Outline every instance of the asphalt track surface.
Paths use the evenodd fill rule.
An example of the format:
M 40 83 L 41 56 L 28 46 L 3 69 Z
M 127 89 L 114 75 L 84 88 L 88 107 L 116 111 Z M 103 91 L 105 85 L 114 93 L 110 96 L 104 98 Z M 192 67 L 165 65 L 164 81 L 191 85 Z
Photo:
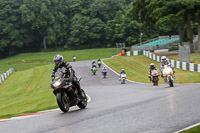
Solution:
M 91 70 L 91 61 L 84 61 L 80 62 L 71 63 L 77 72 L 77 75 L 83 76 L 82 77 L 81 85 L 92 99 L 87 108 L 82 110 L 77 107 L 71 108 L 68 113 L 63 113 L 59 110 L 29 118 L 18 120 L 14 120 L 0 123 L 0 133 L 171 133 L 197 123 L 200 122 L 200 84 L 175 84 L 175 87 L 169 88 L 167 84 L 154 87 L 152 84 L 142 84 L 127 82 L 124 84 L 120 84 L 118 77 L 116 74 L 109 70 L 107 79 L 103 79 L 100 70 L 97 73 L 97 75 L 92 75 Z

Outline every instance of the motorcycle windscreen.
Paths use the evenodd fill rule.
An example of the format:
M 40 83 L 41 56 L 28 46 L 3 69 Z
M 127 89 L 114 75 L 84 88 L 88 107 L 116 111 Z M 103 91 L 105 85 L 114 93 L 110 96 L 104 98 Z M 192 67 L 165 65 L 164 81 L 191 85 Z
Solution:
M 57 79 L 63 77 L 63 73 L 60 71 L 59 71 L 55 73 L 55 78 Z

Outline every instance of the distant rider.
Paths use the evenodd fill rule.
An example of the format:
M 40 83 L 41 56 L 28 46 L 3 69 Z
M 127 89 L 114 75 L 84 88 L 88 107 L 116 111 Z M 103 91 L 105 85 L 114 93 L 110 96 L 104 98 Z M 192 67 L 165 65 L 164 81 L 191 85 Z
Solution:
M 52 73 L 51 78 L 52 76 L 52 80 L 55 79 L 55 73 L 58 71 L 64 71 L 66 80 L 68 80 L 69 82 L 73 82 L 72 83 L 77 89 L 80 94 L 81 91 L 80 84 L 75 75 L 75 71 L 73 70 L 71 65 L 68 64 L 70 63 L 64 62 L 64 60 L 63 56 L 58 54 L 59 55 L 54 56 L 53 60 L 55 64 L 55 66 Z M 73 89 L 70 90 L 70 96 L 71 94 L 73 98 L 75 98 L 75 96 L 76 98 L 75 93 Z M 73 99 L 75 100 L 77 99 Z
M 120 79 L 121 81 L 121 76 L 122 74 L 126 74 L 125 70 L 123 69 L 122 68 L 120 75 Z
M 167 65 L 171 67 L 173 71 L 174 75 L 175 73 L 174 68 L 173 67 L 170 63 L 168 59 L 167 60 L 166 56 L 162 56 L 161 59 L 160 65 L 161 77 L 163 77 L 163 70 L 165 65 Z
M 104 66 L 103 65 L 102 72 L 107 72 L 107 68 Z
M 92 64 L 92 68 L 95 67 L 96 67 L 96 61 L 93 61 Z
M 100 57 L 97 61 L 97 62 L 101 61 Z
M 148 76 L 151 82 L 151 73 L 153 70 L 157 70 L 157 71 L 159 70 L 155 67 L 154 63 L 151 63 L 149 69 L 148 73 L 149 71 L 149 76 Z

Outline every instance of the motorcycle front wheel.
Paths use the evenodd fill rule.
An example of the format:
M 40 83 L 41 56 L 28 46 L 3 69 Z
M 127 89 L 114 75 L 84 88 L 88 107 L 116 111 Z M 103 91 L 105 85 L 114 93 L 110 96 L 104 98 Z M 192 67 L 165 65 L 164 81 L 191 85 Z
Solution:
M 153 79 L 154 86 L 157 86 L 158 84 L 158 77 L 154 76 Z
M 169 78 L 169 86 L 172 87 L 174 86 L 173 81 L 171 75 Z
M 61 111 L 66 112 L 70 111 L 69 110 L 70 105 L 69 104 L 69 100 L 66 93 L 64 92 L 60 93 L 58 93 L 56 94 L 57 102 L 58 105 L 61 110 Z
M 77 105 L 78 107 L 82 109 L 85 108 L 86 108 L 87 104 L 87 97 L 84 91 L 85 90 L 81 90 L 81 95 L 82 99 Z

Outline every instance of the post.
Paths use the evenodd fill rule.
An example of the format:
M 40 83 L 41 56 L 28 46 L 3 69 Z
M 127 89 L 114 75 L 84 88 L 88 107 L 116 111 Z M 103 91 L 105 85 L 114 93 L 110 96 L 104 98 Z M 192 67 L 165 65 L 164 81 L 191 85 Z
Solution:
M 142 43 L 142 39 L 143 33 L 140 33 L 140 46 Z

